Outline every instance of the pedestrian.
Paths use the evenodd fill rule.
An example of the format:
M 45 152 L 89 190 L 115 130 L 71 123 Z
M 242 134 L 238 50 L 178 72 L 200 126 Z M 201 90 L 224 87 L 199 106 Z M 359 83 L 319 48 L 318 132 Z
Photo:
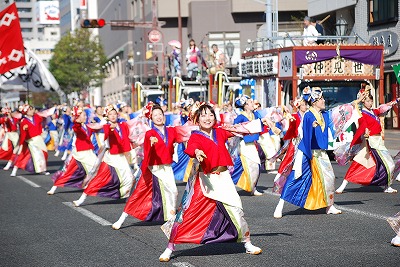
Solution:
M 318 38 L 317 37 L 319 34 L 317 30 L 311 23 L 311 18 L 307 16 L 305 16 L 303 21 L 304 25 L 303 36 L 304 36 L 303 43 L 304 46 L 316 45 L 318 43 L 316 43 Z
M 93 130 L 86 126 L 87 115 L 81 107 L 74 107 L 72 112 L 73 124 L 72 128 L 76 137 L 75 145 L 71 152 L 71 159 L 66 164 L 64 171 L 58 171 L 52 175 L 53 184 L 52 188 L 46 193 L 49 195 L 53 195 L 58 187 L 69 187 L 82 188 L 83 181 L 87 174 L 91 171 L 95 164 L 97 157 L 94 151 L 94 147 L 91 141 L 91 137 Z
M 98 168 L 97 173 L 84 180 L 83 186 L 85 189 L 81 196 L 78 200 L 73 201 L 74 206 L 78 207 L 86 200 L 87 196 L 94 196 L 107 197 L 117 199 L 127 198 L 129 196 L 133 181 L 133 174 L 130 166 L 131 158 L 131 145 L 129 137 L 129 129 L 126 122 L 118 122 L 118 108 L 114 105 L 108 105 L 104 110 L 104 115 L 107 119 L 107 124 L 103 125 L 104 133 L 104 140 L 108 140 L 109 148 L 105 153 L 103 158 Z
M 183 196 L 181 205 L 173 223 L 168 222 L 163 226 L 169 238 L 168 246 L 158 259 L 162 262 L 169 261 L 172 253 L 175 249 L 175 244 L 186 243 L 204 244 L 226 242 L 244 242 L 247 253 L 256 255 L 262 252 L 260 248 L 251 244 L 248 225 L 244 218 L 241 200 L 236 190 L 227 167 L 233 165 L 232 159 L 225 145 L 227 139 L 234 135 L 227 131 L 219 128 L 214 128 L 216 121 L 216 114 L 210 105 L 202 104 L 194 115 L 194 122 L 199 124 L 200 130 L 192 132 L 185 151 L 190 157 L 195 158 L 201 163 L 197 174 L 189 179 Z
M 223 52 L 219 49 L 217 44 L 212 44 L 211 48 L 211 52 L 209 54 L 209 63 L 210 61 L 209 71 L 211 74 L 215 74 L 218 71 L 224 71 L 225 69 L 225 56 Z
M 187 49 L 186 54 L 186 58 L 188 78 L 192 78 L 190 79 L 196 78 L 198 70 L 198 59 L 200 54 L 200 50 L 199 49 L 196 45 L 195 41 L 192 38 L 189 42 L 189 46 Z
M 308 104 L 310 108 L 304 115 L 301 128 L 303 136 L 299 144 L 293 165 L 293 168 L 289 175 L 283 188 L 279 202 L 274 213 L 274 218 L 281 218 L 284 204 L 285 201 L 297 206 L 310 210 L 326 208 L 326 214 L 339 214 L 343 213 L 334 206 L 334 189 L 335 175 L 329 158 L 326 152 L 328 145 L 328 127 L 332 122 L 327 111 L 325 111 L 325 101 L 323 95 L 322 89 L 318 87 L 312 87 L 310 97 Z M 353 100 L 353 105 L 357 105 L 362 99 Z
M 260 148 L 258 142 L 260 134 L 256 133 L 257 134 L 245 135 L 240 142 L 239 147 L 240 145 L 239 152 L 240 156 L 235 159 L 234 166 L 234 171 L 232 174 L 232 178 L 235 184 L 239 187 L 255 196 L 260 196 L 263 194 L 257 190 L 256 186 L 260 175 L 261 161 L 259 155 Z M 234 124 L 246 122 L 261 118 L 258 112 L 254 112 L 254 102 L 248 95 L 244 95 L 235 100 L 235 106 L 242 110 L 234 120 Z
M 173 40 L 167 43 L 172 47 L 172 50 L 169 56 L 169 57 L 171 60 L 171 76 L 174 77 L 174 76 L 181 77 L 181 58 L 180 60 L 181 54 L 181 44 L 179 41 Z
M 129 198 L 125 206 L 124 211 L 117 222 L 112 225 L 113 229 L 118 230 L 121 226 L 128 215 L 130 215 L 142 221 L 167 221 L 175 215 L 177 204 L 178 191 L 175 182 L 174 173 L 171 165 L 173 161 L 172 157 L 174 153 L 174 145 L 177 141 L 177 134 L 174 127 L 165 127 L 165 115 L 162 109 L 159 105 L 149 102 L 145 108 L 145 116 L 151 120 L 151 129 L 146 132 L 144 142 L 144 157 L 141 167 L 142 174 L 132 194 Z
M 48 154 L 46 145 L 42 136 L 42 122 L 44 117 L 47 117 L 54 113 L 55 109 L 54 107 L 50 109 L 39 112 L 34 112 L 36 111 L 34 107 L 28 104 L 25 104 L 19 108 L 23 116 L 20 123 L 19 149 L 15 160 L 12 172 L 10 176 L 16 176 L 17 170 L 19 169 L 23 169 L 29 172 L 40 173 L 48 176 L 50 173 L 46 171 Z
M 347 171 L 341 186 L 335 192 L 339 194 L 342 193 L 348 184 L 350 182 L 366 186 L 384 186 L 384 193 L 395 193 L 398 191 L 391 187 L 394 172 L 395 164 L 389 152 L 385 146 L 382 136 L 383 131 L 380 121 L 380 117 L 384 117 L 386 112 L 399 102 L 400 98 L 385 104 L 381 105 L 377 108 L 373 108 L 373 97 L 368 89 L 360 89 L 359 95 L 366 91 L 366 95 L 362 102 L 363 107 L 361 112 L 362 116 L 358 120 L 358 127 L 355 133 L 352 141 L 350 145 L 350 149 L 355 149 L 355 146 L 358 146 L 357 151 L 359 151 L 354 157 L 352 163 Z
M 324 30 L 321 24 L 317 22 L 315 18 L 313 16 L 310 20 L 312 26 L 314 26 L 318 33 L 318 36 L 323 36 L 324 34 Z M 326 41 L 322 40 L 324 39 L 318 38 L 316 42 L 316 44 L 322 44 Z

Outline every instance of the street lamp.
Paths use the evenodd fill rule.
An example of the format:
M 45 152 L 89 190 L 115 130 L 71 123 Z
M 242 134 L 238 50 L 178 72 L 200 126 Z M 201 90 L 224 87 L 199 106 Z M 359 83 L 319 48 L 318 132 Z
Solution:
M 341 16 L 337 21 L 335 25 L 336 27 L 336 32 L 337 36 L 345 36 L 347 32 L 348 26 L 348 24 L 346 20 Z
M 229 58 L 229 63 L 230 67 L 232 65 L 231 60 L 232 57 L 234 52 L 235 47 L 233 43 L 230 41 L 226 44 L 226 48 L 227 54 Z
M 142 81 L 142 64 L 140 56 L 141 56 L 141 52 L 139 51 L 137 51 L 136 54 L 138 56 L 138 60 L 137 65 L 139 64 L 140 65 L 139 68 L 139 79 L 141 83 Z

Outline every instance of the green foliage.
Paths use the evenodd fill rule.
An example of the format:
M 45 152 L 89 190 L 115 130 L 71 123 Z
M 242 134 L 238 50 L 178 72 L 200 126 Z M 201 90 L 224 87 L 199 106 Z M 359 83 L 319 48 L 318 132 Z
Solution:
M 61 89 L 67 94 L 76 91 L 86 90 L 90 84 L 90 86 L 99 86 L 105 77 L 105 75 L 101 67 L 106 63 L 106 56 L 103 47 L 98 38 L 91 36 L 91 29 L 78 29 L 72 34 L 70 33 L 62 37 L 55 47 L 53 56 L 49 63 L 50 67 L 50 70 L 60 85 Z

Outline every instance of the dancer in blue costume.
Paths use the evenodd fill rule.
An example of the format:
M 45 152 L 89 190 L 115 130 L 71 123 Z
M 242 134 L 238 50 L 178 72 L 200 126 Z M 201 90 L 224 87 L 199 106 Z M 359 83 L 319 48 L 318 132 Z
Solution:
M 259 150 L 257 141 L 259 138 L 259 134 L 246 135 L 240 143 L 239 157 L 237 157 L 234 163 L 234 170 L 232 174 L 232 178 L 235 184 L 239 187 L 255 196 L 259 196 L 263 194 L 256 189 L 256 188 L 260 173 L 261 162 L 258 150 Z M 251 121 L 256 119 L 260 119 L 260 115 L 256 112 L 254 112 L 254 102 L 249 96 L 243 95 L 235 101 L 235 106 L 243 111 L 235 118 L 234 123 L 235 124 Z
M 341 210 L 336 209 L 334 205 L 334 185 L 335 177 L 333 169 L 326 151 L 328 147 L 328 127 L 331 123 L 328 112 L 325 111 L 325 101 L 323 97 L 321 88 L 317 87 L 312 87 L 309 102 L 310 109 L 305 114 L 302 123 L 302 128 L 303 136 L 298 148 L 295 158 L 293 169 L 289 175 L 281 193 L 281 197 L 274 213 L 274 218 L 281 218 L 284 202 L 285 201 L 297 206 L 310 210 L 326 208 L 326 214 L 342 214 Z M 353 102 L 353 105 L 357 105 L 361 100 L 360 98 Z

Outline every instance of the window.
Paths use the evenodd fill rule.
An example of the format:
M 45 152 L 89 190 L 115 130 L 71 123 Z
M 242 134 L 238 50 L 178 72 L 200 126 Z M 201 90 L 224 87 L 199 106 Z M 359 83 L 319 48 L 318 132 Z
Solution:
M 398 20 L 398 0 L 369 0 L 369 7 L 368 5 L 369 13 L 369 26 L 377 25 L 382 24 L 393 22 L 397 22 Z
M 26 22 L 32 22 L 32 18 L 20 18 L 20 21 L 21 23 Z
M 30 8 L 17 8 L 18 10 L 18 12 L 23 13 L 28 13 L 32 11 L 32 9 Z
M 32 32 L 32 28 L 21 28 L 21 32 Z
M 17 0 L 14 2 L 32 2 L 29 0 Z
M 232 66 L 236 66 L 238 61 L 241 57 L 240 40 L 240 33 L 238 32 L 215 32 L 213 33 L 209 33 L 209 50 L 211 53 L 212 49 L 212 45 L 215 44 L 218 46 L 218 50 L 220 50 L 224 53 L 225 59 L 225 66 L 227 67 Z M 227 52 L 226 47 L 227 43 L 232 43 L 234 46 L 234 48 L 231 60 L 230 59 Z

